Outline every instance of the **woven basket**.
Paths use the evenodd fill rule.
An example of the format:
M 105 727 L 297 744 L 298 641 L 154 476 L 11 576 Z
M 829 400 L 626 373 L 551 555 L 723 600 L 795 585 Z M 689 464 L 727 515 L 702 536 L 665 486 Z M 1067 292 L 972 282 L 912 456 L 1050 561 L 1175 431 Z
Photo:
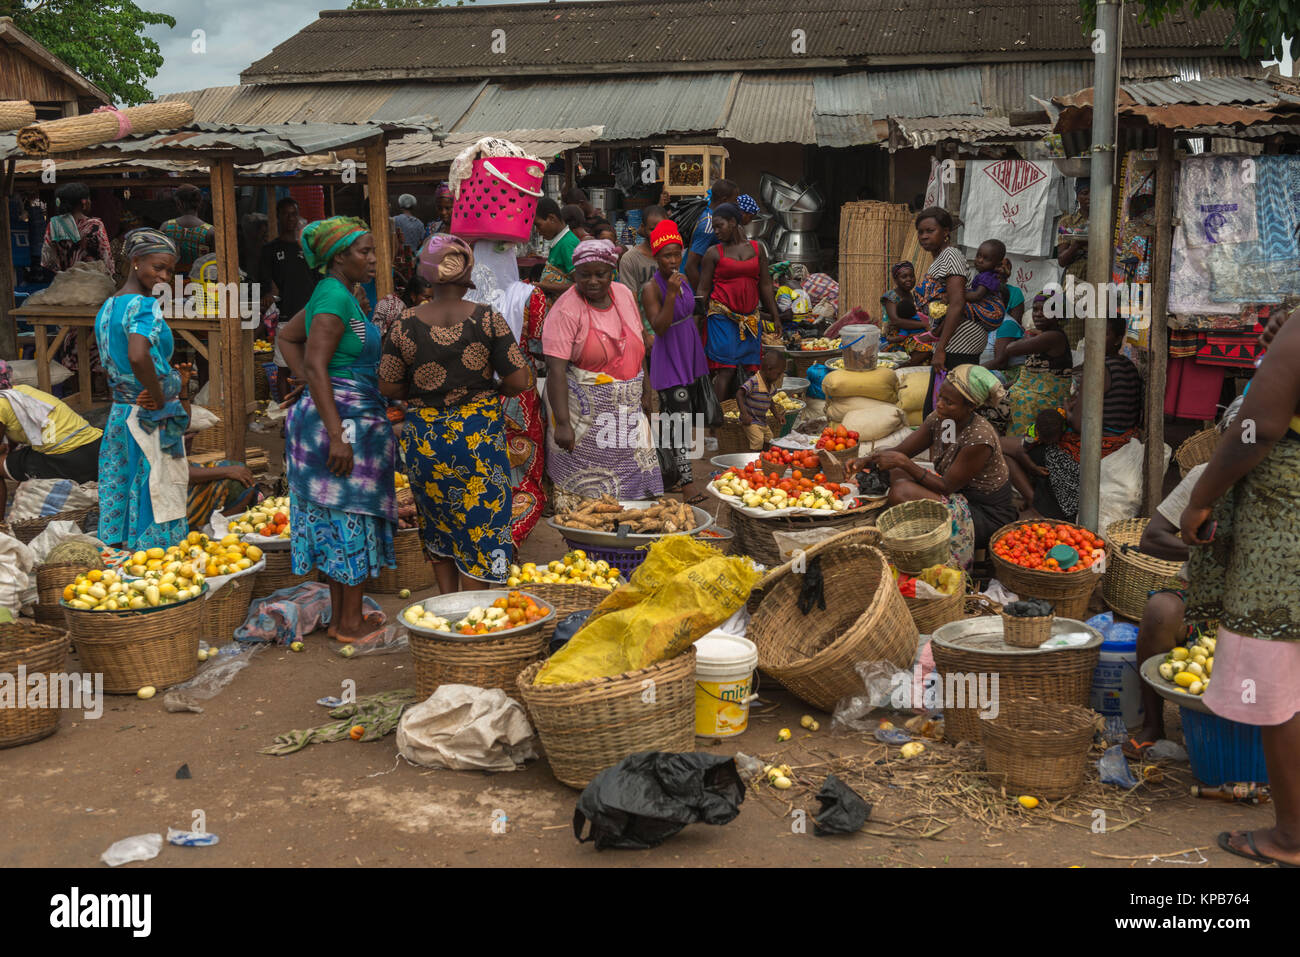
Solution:
M 741 453 L 750 451 L 748 440 L 742 426 L 735 422 L 728 422 L 725 418 L 727 412 L 738 412 L 737 400 L 729 399 L 721 403 L 724 414 L 724 419 L 723 423 L 715 428 L 718 444 L 717 455 Z
M 118 139 L 121 135 L 120 119 L 111 112 L 93 112 L 26 126 L 17 133 L 17 144 L 29 155 L 39 155 L 52 152 L 66 152 Z M 193 108 L 183 101 L 164 101 L 125 108 L 119 112 L 127 119 L 132 134 L 139 135 L 183 127 L 193 122 Z
M 0 623 L 0 674 L 11 674 L 16 682 L 19 666 L 24 667 L 28 677 L 39 674 L 52 675 L 64 673 L 69 643 L 66 629 L 37 624 Z M 47 707 L 0 707 L 0 749 L 31 743 L 56 733 L 61 711 L 49 697 L 51 682 L 47 681 Z
M 523 701 L 536 728 L 554 776 L 563 783 L 577 789 L 585 788 L 596 775 L 632 754 L 645 751 L 690 752 L 695 751 L 695 652 L 693 647 L 673 659 L 611 677 L 599 677 L 576 683 L 540 686 L 532 684 L 542 664 L 532 664 L 518 676 L 514 692 Z
M 918 598 L 903 596 L 904 603 L 920 634 L 929 635 L 937 628 L 947 623 L 967 617 L 965 609 L 966 587 L 957 593 L 939 598 Z M 963 576 L 964 585 L 968 580 Z
M 11 534 L 25 544 L 28 544 L 44 531 L 52 521 L 72 521 L 86 534 L 94 535 L 97 529 L 98 504 L 78 509 L 70 510 L 39 518 L 11 523 Z M 96 521 L 92 524 L 86 520 L 95 512 Z
M 65 617 L 60 603 L 65 587 L 76 579 L 79 574 L 91 570 L 92 566 L 74 562 L 39 565 L 36 571 L 38 603 L 34 611 L 37 623 L 56 626 L 62 630 L 65 625 Z
M 716 525 L 711 525 L 708 529 L 693 536 L 696 540 L 715 548 L 727 555 L 735 554 L 735 548 L 737 537 L 735 532 L 728 528 L 722 528 Z
M 508 695 L 515 694 L 515 679 L 525 667 L 543 657 L 549 640 L 539 625 L 535 630 L 494 640 L 464 641 L 444 640 L 412 631 L 409 638 L 416 678 L 417 691 L 421 700 L 429 698 L 442 684 L 464 684 L 486 689 L 500 688 Z
M 141 687 L 151 686 L 159 690 L 189 680 L 197 672 L 197 655 L 207 599 L 193 599 L 175 605 L 144 612 L 95 612 L 63 607 L 67 626 L 84 671 L 104 674 L 104 691 L 115 694 L 135 694 Z
M 524 586 L 528 593 L 550 605 L 555 609 L 555 616 L 543 625 L 544 644 L 548 645 L 558 624 L 569 615 L 578 611 L 595 609 L 611 592 L 591 585 L 582 584 L 530 583 Z M 513 695 L 514 689 L 508 688 L 507 693 Z
M 1086 619 L 1089 602 L 1099 578 L 1089 567 L 1065 572 L 1053 572 L 1031 569 L 1008 562 L 995 553 L 994 546 L 1005 535 L 1024 525 L 1035 524 L 1028 521 L 1018 521 L 1004 526 L 991 536 L 988 551 L 998 580 L 1021 598 L 1036 598 L 1049 601 L 1054 605 L 1056 616 L 1081 620 Z
M 211 642 L 222 644 L 233 638 L 234 632 L 246 621 L 258 575 L 245 575 L 233 578 L 215 592 L 210 592 L 204 597 L 200 636 Z
M 1164 560 L 1140 553 L 1137 549 L 1149 520 L 1144 518 L 1133 518 L 1114 523 L 1106 529 L 1107 548 L 1107 569 L 1103 577 L 1103 597 L 1107 605 L 1117 614 L 1135 621 L 1141 620 L 1150 592 L 1167 587 L 1183 587 L 1178 577 L 1182 562 Z M 1130 546 L 1126 552 L 1122 546 Z
M 215 452 L 224 453 L 225 449 L 225 429 L 223 423 L 219 422 L 194 434 L 191 444 L 191 453 L 198 454 Z
M 770 568 L 781 566 L 783 559 L 773 536 L 773 532 L 796 532 L 819 528 L 849 528 L 874 525 L 880 510 L 865 507 L 839 512 L 830 512 L 825 516 L 799 516 L 766 518 L 760 519 L 751 517 L 732 507 L 730 513 L 729 525 L 736 535 L 735 554 L 746 555 Z
M 263 598 L 278 590 L 320 580 L 319 572 L 314 571 L 306 575 L 295 575 L 292 571 L 291 550 L 264 551 L 265 567 L 256 577 L 253 594 L 255 598 Z
M 990 781 L 1010 794 L 1025 794 L 1051 800 L 1064 798 L 1076 792 L 1083 784 L 1094 734 L 1094 713 L 1087 707 L 1057 704 L 1031 697 L 1023 699 L 1003 699 L 997 717 L 980 723 Z
M 914 575 L 936 564 L 947 564 L 950 559 L 951 514 L 943 504 L 929 500 L 918 500 L 902 503 L 887 509 L 878 516 L 876 524 L 881 533 L 881 546 L 892 562 L 900 571 Z
M 1192 468 L 1209 462 L 1214 453 L 1220 434 L 1216 428 L 1210 428 L 1197 433 L 1186 440 L 1181 444 L 1175 453 L 1175 459 L 1179 467 L 1181 476 L 1185 478 Z
M 370 586 L 369 590 L 383 594 L 395 594 L 404 588 L 410 589 L 413 593 L 434 588 L 436 583 L 433 566 L 425 557 L 419 528 L 397 530 L 394 537 L 396 569 L 382 568 L 376 583 Z
M 998 701 L 1035 696 L 1054 705 L 1088 706 L 1094 672 L 1100 655 L 1100 647 L 1055 649 L 1033 652 L 1001 652 L 954 647 L 937 640 L 945 638 L 943 628 L 931 640 L 932 654 L 942 683 L 947 675 L 998 675 Z M 945 703 L 945 741 L 981 741 L 980 727 L 988 722 L 981 718 L 978 705 L 957 707 L 950 701 Z M 953 623 L 945 628 L 960 628 L 961 624 Z
M 999 611 L 1003 626 L 1004 640 L 1010 645 L 1027 648 L 1037 648 L 1051 636 L 1054 616 L 1050 615 L 1038 617 L 1020 617 L 1007 614 L 1004 609 Z
M 829 713 L 841 698 L 862 691 L 863 683 L 854 666 L 861 662 L 888 661 L 899 668 L 909 668 L 917 652 L 918 632 L 880 550 L 867 546 L 835 543 L 819 549 L 826 609 L 814 608 L 807 616 L 800 612 L 797 604 L 805 576 L 790 570 L 766 589 L 746 636 L 758 645 L 759 667 L 801 699 Z
M 867 525 L 859 525 L 836 533 L 805 550 L 804 560 L 807 561 L 819 554 L 825 549 L 837 545 L 861 545 L 878 547 L 879 533 L 875 526 Z M 752 590 L 746 605 L 751 615 L 756 612 L 763 596 L 772 585 L 793 571 L 794 562 L 791 560 L 769 570 L 764 577 Z
M 258 401 L 265 401 L 271 398 L 271 385 L 264 364 L 256 361 L 256 356 L 250 361 L 253 361 L 254 398 Z

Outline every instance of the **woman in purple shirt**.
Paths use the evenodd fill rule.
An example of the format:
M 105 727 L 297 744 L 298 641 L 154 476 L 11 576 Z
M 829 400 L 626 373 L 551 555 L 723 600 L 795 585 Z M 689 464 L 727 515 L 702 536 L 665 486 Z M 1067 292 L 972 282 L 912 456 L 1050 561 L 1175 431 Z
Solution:
M 648 357 L 650 384 L 659 396 L 660 424 L 656 437 L 666 490 L 676 481 L 688 502 L 698 498 L 691 463 L 692 448 L 696 441 L 703 442 L 703 424 L 695 418 L 705 410 L 697 407 L 695 384 L 709 373 L 703 346 L 694 318 L 695 296 L 684 273 L 679 271 L 683 254 L 683 242 L 678 227 L 672 220 L 664 219 L 652 231 L 649 244 L 659 269 L 641 290 L 644 313 L 649 320 L 656 338 Z

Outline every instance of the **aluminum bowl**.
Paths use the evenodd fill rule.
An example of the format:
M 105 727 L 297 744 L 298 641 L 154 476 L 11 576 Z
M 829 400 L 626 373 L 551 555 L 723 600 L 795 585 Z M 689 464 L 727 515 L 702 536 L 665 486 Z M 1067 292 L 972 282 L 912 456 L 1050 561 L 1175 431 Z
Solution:
M 759 460 L 760 453 L 755 452 L 747 453 L 734 453 L 715 456 L 710 459 L 711 465 L 724 471 L 731 468 L 743 469 L 746 465 Z
M 555 617 L 555 608 L 544 600 L 521 589 L 467 591 L 437 595 L 411 604 L 403 608 L 398 622 L 414 633 L 442 640 L 469 643 L 522 635 L 538 630 Z M 419 606 L 446 619 L 453 624 L 475 607 L 489 607 L 497 598 L 505 598 L 515 591 L 532 598 L 539 607 L 546 609 L 547 613 L 544 617 L 533 622 L 481 635 L 470 636 L 438 631 L 414 625 L 405 620 L 408 608 Z

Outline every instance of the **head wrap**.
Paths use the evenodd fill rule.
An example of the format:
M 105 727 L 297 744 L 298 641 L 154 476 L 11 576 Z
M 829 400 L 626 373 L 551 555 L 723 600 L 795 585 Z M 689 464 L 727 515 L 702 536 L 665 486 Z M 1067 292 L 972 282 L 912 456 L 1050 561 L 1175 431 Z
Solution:
M 1090 178 L 1086 177 L 1077 178 L 1074 189 L 1076 194 L 1090 189 Z
M 655 226 L 650 235 L 650 246 L 653 253 L 657 254 L 664 246 L 672 244 L 684 246 L 683 240 L 677 225 L 673 220 L 663 219 Z
M 723 203 L 713 210 L 712 216 L 715 223 L 718 218 L 725 218 L 739 223 L 743 219 L 743 214 L 740 209 L 735 203 L 728 202 Z
M 950 383 L 970 402 L 977 408 L 996 402 L 1001 398 L 1005 391 L 1000 381 L 991 371 L 979 365 L 965 364 L 957 367 L 947 377 L 946 382 Z
M 435 191 L 435 197 L 448 196 L 452 195 L 451 190 L 448 184 L 442 182 Z
M 165 254 L 174 257 L 178 256 L 177 247 L 169 237 L 157 230 L 145 227 L 132 230 L 124 236 L 122 250 L 124 258 L 130 261 L 150 255 Z
M 335 216 L 310 223 L 304 227 L 301 236 L 301 244 L 309 267 L 324 273 L 333 258 L 347 249 L 370 229 L 363 220 L 353 217 Z
M 905 268 L 911 269 L 915 272 L 915 268 L 912 262 L 904 260 L 897 263 L 892 266 L 890 272 L 891 278 L 896 281 L 898 276 L 898 272 Z
M 416 197 L 411 194 L 404 193 L 399 196 L 398 201 L 399 207 L 403 209 L 414 209 L 417 205 Z
M 7 362 L 0 360 L 0 390 L 8 389 L 12 388 L 12 379 L 11 368 Z
M 774 279 L 782 279 L 790 270 L 793 264 L 789 261 L 779 261 L 769 264 L 769 272 Z
M 421 251 L 418 268 L 418 275 L 433 285 L 452 284 L 463 286 L 471 289 L 476 288 L 471 279 L 474 263 L 473 251 L 466 242 L 453 234 L 438 233 L 431 236 Z
M 589 262 L 596 262 L 616 267 L 619 259 L 619 254 L 616 245 L 608 240 L 590 239 L 581 242 L 575 247 L 572 258 L 574 266 Z
M 760 212 L 760 208 L 756 200 L 748 194 L 743 194 L 736 200 L 735 205 L 744 213 L 752 214 L 756 215 Z

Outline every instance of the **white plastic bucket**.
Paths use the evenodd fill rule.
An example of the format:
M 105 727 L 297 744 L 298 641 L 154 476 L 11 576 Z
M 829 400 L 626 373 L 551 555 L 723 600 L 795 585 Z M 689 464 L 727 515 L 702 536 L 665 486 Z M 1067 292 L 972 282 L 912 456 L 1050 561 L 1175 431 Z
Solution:
M 844 356 L 846 369 L 869 370 L 876 368 L 879 348 L 880 328 L 872 324 L 850 324 L 839 329 L 839 337 L 845 349 Z
M 1127 640 L 1111 638 L 1103 642 L 1092 682 L 1090 706 L 1104 716 L 1120 715 L 1127 729 L 1140 727 L 1144 716 L 1141 697 L 1142 682 L 1136 648 L 1136 637 Z
M 748 639 L 719 631 L 712 631 L 695 642 L 696 663 L 695 732 L 699 736 L 719 737 L 735 735 L 746 730 L 754 675 L 758 659 L 756 644 Z

